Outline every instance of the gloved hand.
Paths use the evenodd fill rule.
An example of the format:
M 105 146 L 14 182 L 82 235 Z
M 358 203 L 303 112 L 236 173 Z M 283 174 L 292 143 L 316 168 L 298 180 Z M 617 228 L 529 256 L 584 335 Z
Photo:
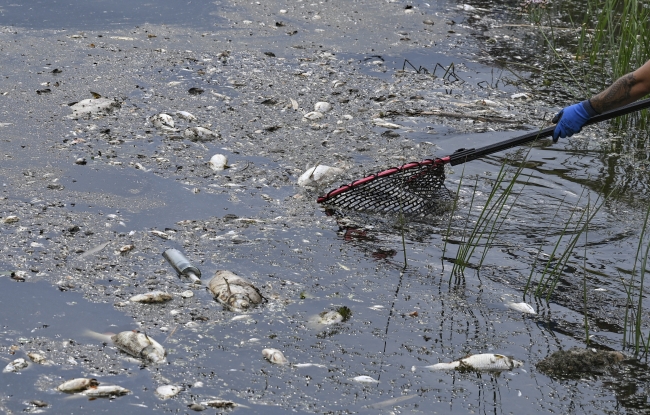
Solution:
M 585 101 L 572 105 L 561 110 L 552 120 L 552 122 L 557 124 L 553 134 L 553 143 L 557 142 L 559 137 L 564 138 L 572 135 L 581 131 L 581 129 L 591 117 L 599 114 L 593 108 L 589 100 L 585 100 Z

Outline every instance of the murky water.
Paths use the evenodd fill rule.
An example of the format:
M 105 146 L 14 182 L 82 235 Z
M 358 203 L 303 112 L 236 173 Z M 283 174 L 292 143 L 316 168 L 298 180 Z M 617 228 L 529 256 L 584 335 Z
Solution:
M 631 273 L 644 210 L 638 195 L 648 183 L 626 152 L 611 156 L 610 143 L 622 139 L 601 125 L 553 146 L 547 140 L 532 148 L 517 191 L 521 193 L 479 271 L 469 268 L 463 278 L 450 275 L 458 244 L 477 218 L 505 156 L 499 153 L 448 170 L 447 187 L 455 191 L 462 177 L 457 211 L 423 223 L 411 223 L 403 233 L 388 221 L 364 223 L 354 230 L 315 203 L 316 197 L 335 186 L 390 166 L 490 144 L 538 127 L 569 97 L 529 87 L 544 84 L 537 70 L 512 72 L 499 63 L 505 56 L 535 66 L 545 55 L 530 53 L 540 40 L 519 26 L 521 17 L 512 5 L 406 2 L 204 2 L 180 7 L 171 1 L 139 5 L 99 2 L 2 4 L 0 17 L 4 75 L 0 81 L 1 217 L 18 216 L 18 222 L 0 224 L 1 358 L 7 362 L 37 350 L 49 360 L 47 365 L 34 364 L 19 373 L 1 373 L 0 408 L 7 413 L 36 410 L 33 399 L 48 402 L 47 413 L 192 412 L 187 406 L 216 398 L 232 400 L 251 413 L 315 412 L 356 413 L 602 413 L 647 411 L 645 364 L 625 364 L 618 373 L 580 379 L 554 379 L 536 370 L 535 363 L 557 350 L 583 345 L 583 269 L 587 268 L 588 312 L 593 345 L 620 351 L 626 294 L 618 276 Z M 608 203 L 595 215 L 587 236 L 576 248 L 550 301 L 527 298 L 539 314 L 524 316 L 504 304 L 520 301 L 532 268 L 538 273 L 537 247 L 550 254 L 567 221 L 615 183 L 630 189 Z M 204 287 L 191 286 L 177 277 L 160 254 L 169 246 L 183 251 L 202 272 L 204 282 L 222 268 L 250 279 L 268 300 L 243 317 L 218 305 Z M 142 330 L 166 347 L 168 363 L 146 366 L 86 333 Z M 425 366 L 478 353 L 505 353 L 525 362 L 523 368 L 496 374 L 430 372 Z M 58 384 L 73 377 L 94 377 L 104 384 L 118 384 L 133 392 L 120 398 L 90 400 L 53 391 Z M 315 163 L 347 169 L 337 181 L 314 190 L 298 187 L 297 178 Z M 92 97 L 91 91 L 121 104 L 108 113 L 72 119 L 70 104 Z M 353 312 L 349 320 L 329 326 L 313 326 L 313 316 L 345 306 Z M 175 296 L 169 303 L 149 305 L 130 303 L 129 297 L 157 288 Z M 319 100 L 333 103 L 333 110 L 314 123 L 302 118 Z M 292 364 L 278 367 L 263 359 L 262 348 L 279 348 Z M 221 136 L 194 141 L 183 136 L 186 127 L 207 127 Z M 174 132 L 156 128 L 148 118 L 165 111 L 175 119 Z M 184 387 L 179 396 L 160 400 L 153 391 L 166 383 Z M 207 163 L 217 153 L 228 156 L 230 168 L 216 173 Z M 371 121 L 380 115 L 402 126 L 391 134 Z M 351 379 L 365 374 L 378 383 L 359 383 Z M 183 119 L 176 111 L 192 112 L 197 121 Z M 458 116 L 425 115 L 433 109 Z M 121 254 L 120 247 L 133 244 L 135 249 Z M 17 270 L 25 282 L 10 277 Z M 512 98 L 525 91 L 530 99 Z

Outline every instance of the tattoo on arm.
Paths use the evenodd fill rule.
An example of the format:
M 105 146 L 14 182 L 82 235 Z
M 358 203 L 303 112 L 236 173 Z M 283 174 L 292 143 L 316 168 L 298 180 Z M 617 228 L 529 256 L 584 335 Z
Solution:
M 634 76 L 632 72 L 620 78 L 604 91 L 591 98 L 590 101 L 595 110 L 600 113 L 622 106 L 634 101 L 634 99 L 631 95 L 631 90 L 639 81 Z

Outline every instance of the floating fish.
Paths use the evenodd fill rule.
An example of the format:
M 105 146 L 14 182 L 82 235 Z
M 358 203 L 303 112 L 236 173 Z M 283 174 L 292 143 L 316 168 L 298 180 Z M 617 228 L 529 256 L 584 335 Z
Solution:
M 490 371 L 496 371 L 509 370 L 522 366 L 523 362 L 514 359 L 504 355 L 498 354 L 487 353 L 472 355 L 467 357 L 450 363 L 440 363 L 424 367 L 431 370 L 450 370 L 454 369 L 459 370 Z
M 136 295 L 130 298 L 129 301 L 143 303 L 148 304 L 157 303 L 161 303 L 172 300 L 172 295 L 168 293 L 161 291 L 157 290 L 146 293 Z
M 138 358 L 142 358 L 153 363 L 160 363 L 165 361 L 166 351 L 161 345 L 152 338 L 144 333 L 133 331 L 124 331 L 110 337 L 114 344 L 122 351 Z
M 14 215 L 9 215 L 11 216 L 8 216 L 3 219 L 2 218 L 2 222 L 7 224 L 14 223 L 19 221 L 19 217 Z
M 183 131 L 183 136 L 193 141 L 209 141 L 213 138 L 219 138 L 220 136 L 219 134 L 208 129 L 207 128 L 198 126 L 199 127 L 190 127 Z
M 210 168 L 215 171 L 221 171 L 229 167 L 228 165 L 228 161 L 227 156 L 220 154 L 216 154 L 211 157 L 211 158 L 208 164 L 209 164 Z
M 262 350 L 262 354 L 266 359 L 272 363 L 276 364 L 283 365 L 288 363 L 288 361 L 281 351 L 277 349 L 271 348 L 267 348 Z
M 167 127 L 170 128 L 174 128 L 175 124 L 173 118 L 169 115 L 165 113 L 161 113 L 150 117 L 149 121 L 157 128 Z
M 76 378 L 64 382 L 56 388 L 59 391 L 68 393 L 72 393 L 81 392 L 89 388 L 98 387 L 99 383 L 96 379 L 92 378 Z
M 186 111 L 177 111 L 176 114 L 177 115 L 189 121 L 197 121 L 197 117 L 190 113 Z
M 33 362 L 39 364 L 46 364 L 47 362 L 45 357 L 38 353 L 34 352 L 30 352 L 26 354 L 30 359 Z
M 262 303 L 264 299 L 257 288 L 250 282 L 246 279 L 226 270 L 221 270 L 216 272 L 212 279 L 208 283 L 208 288 L 214 296 L 217 301 L 234 311 L 244 311 L 248 309 L 253 305 Z
M 315 121 L 323 118 L 323 114 L 321 112 L 317 111 L 313 111 L 305 114 L 304 117 L 305 118 L 312 121 Z
M 95 398 L 98 397 L 106 397 L 119 396 L 127 394 L 131 392 L 131 391 L 125 388 L 115 385 L 100 385 L 102 386 L 93 387 L 83 390 L 81 393 L 86 396 Z
M 169 234 L 166 233 L 161 231 L 155 230 L 151 230 L 150 233 L 161 238 L 166 239 L 170 239 L 170 238 Z
M 164 385 L 158 387 L 155 392 L 160 398 L 164 400 L 167 399 L 171 398 L 177 395 L 183 389 L 179 386 L 173 385 Z
M 324 184 L 335 178 L 338 174 L 339 175 L 345 171 L 340 168 L 332 167 L 324 165 L 318 165 L 313 167 L 309 168 L 299 177 L 298 182 L 298 186 L 314 186 L 318 184 Z
M 3 373 L 15 372 L 19 372 L 21 370 L 25 368 L 29 365 L 27 361 L 23 358 L 18 358 L 9 363 L 3 370 Z
M 319 368 L 327 368 L 327 366 L 323 364 L 309 363 L 300 363 L 298 364 L 294 364 L 293 366 L 297 368 L 318 367 Z
M 506 306 L 513 310 L 524 313 L 531 314 L 537 314 L 534 308 L 530 305 L 524 302 L 517 303 L 511 302 L 507 303 L 506 302 Z
M 375 118 L 377 119 L 373 119 L 373 122 L 376 126 L 385 128 L 390 129 L 399 129 L 403 127 L 400 125 L 388 122 L 380 118 Z
M 326 102 L 317 102 L 314 107 L 315 111 L 321 113 L 325 113 L 331 110 L 332 109 L 332 105 L 330 103 Z
M 353 378 L 350 378 L 350 380 L 361 383 L 380 383 L 380 381 L 369 376 L 365 375 L 360 375 L 362 376 L 357 376 Z
M 232 401 L 216 399 L 215 400 L 205 401 L 207 402 L 202 402 L 203 405 L 214 408 L 233 408 L 238 405 Z

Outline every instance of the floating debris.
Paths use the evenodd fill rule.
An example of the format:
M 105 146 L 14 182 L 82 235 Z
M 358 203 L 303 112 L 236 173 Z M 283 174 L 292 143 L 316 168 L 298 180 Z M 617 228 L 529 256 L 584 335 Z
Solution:
M 298 179 L 298 185 L 303 187 L 310 186 L 314 186 L 317 184 L 326 184 L 332 180 L 337 176 L 343 173 L 345 171 L 343 169 L 324 165 L 317 165 L 306 170 Z
M 281 351 L 277 349 L 271 348 L 267 348 L 262 350 L 262 354 L 266 359 L 272 363 L 276 364 L 283 365 L 288 363 L 288 361 Z
M 361 383 L 380 383 L 380 381 L 369 376 L 365 375 L 360 375 L 362 376 L 357 376 L 353 378 L 350 378 L 350 380 Z
M 183 133 L 184 137 L 185 137 L 193 141 L 209 141 L 214 138 L 219 138 L 221 135 L 209 129 L 204 127 L 190 127 L 185 129 Z
M 158 387 L 155 392 L 160 398 L 164 400 L 167 399 L 171 398 L 179 394 L 182 389 L 180 386 L 172 385 L 164 385 Z
M 318 111 L 313 111 L 305 114 L 304 117 L 305 118 L 312 121 L 315 121 L 323 118 L 324 114 Z
M 511 302 L 507 303 L 506 302 L 506 306 L 513 310 L 529 314 L 537 314 L 534 308 L 530 305 L 524 302 L 517 303 Z
M 253 305 L 262 303 L 263 298 L 259 291 L 250 281 L 231 272 L 226 270 L 221 270 L 216 272 L 212 279 L 208 283 L 208 288 L 214 296 L 215 299 L 233 311 L 244 311 L 248 309 Z
M 626 359 L 626 356 L 622 352 L 599 350 L 592 348 L 585 349 L 581 348 L 571 348 L 570 350 L 562 351 L 556 351 L 536 364 L 537 369 L 546 374 L 565 377 L 580 377 L 587 373 L 596 374 L 603 374 L 614 365 Z
M 14 223 L 19 221 L 19 217 L 14 215 L 10 215 L 2 219 L 2 222 L 8 224 Z
M 431 370 L 450 370 L 454 369 L 458 370 L 475 371 L 496 371 L 509 370 L 522 366 L 523 362 L 514 359 L 504 355 L 498 354 L 487 353 L 472 355 L 467 357 L 450 363 L 440 363 L 424 367 Z
M 23 358 L 17 358 L 11 362 L 3 369 L 3 373 L 18 372 L 23 369 L 29 366 L 28 362 Z
M 104 98 L 100 98 L 96 99 L 85 99 L 71 105 L 72 113 L 71 118 L 79 118 L 84 116 L 88 116 L 92 114 L 105 114 L 110 112 L 114 109 L 120 107 L 120 103 L 116 100 Z
M 332 109 L 332 105 L 330 103 L 326 102 L 317 102 L 314 107 L 316 113 L 317 112 L 318 112 L 322 114 L 327 112 L 331 110 Z
M 161 345 L 152 338 L 144 333 L 133 331 L 125 331 L 109 337 L 120 350 L 138 358 L 142 358 L 153 363 L 160 363 L 165 361 L 166 351 Z
M 194 292 L 190 290 L 188 290 L 181 292 L 180 295 L 183 298 L 190 298 L 194 296 Z
M 173 129 L 175 125 L 173 118 L 169 114 L 161 113 L 150 117 L 149 121 L 157 128 L 161 128 L 165 127 Z
M 96 379 L 92 378 L 76 378 L 64 382 L 56 388 L 59 391 L 67 393 L 72 393 L 81 392 L 89 388 L 98 387 L 99 383 Z
M 173 298 L 171 294 L 162 291 L 156 290 L 147 293 L 141 294 L 136 295 L 130 298 L 129 301 L 134 302 L 149 304 L 156 303 L 161 303 L 169 301 Z
M 98 397 L 107 397 L 120 396 L 125 395 L 131 392 L 131 391 L 125 388 L 115 385 L 101 385 L 103 386 L 92 387 L 84 390 L 81 393 L 89 397 L 97 398 Z
M 211 158 L 208 164 L 209 164 L 210 168 L 215 171 L 221 171 L 229 167 L 227 163 L 228 163 L 228 161 L 227 156 L 220 154 L 216 154 L 211 157 Z

